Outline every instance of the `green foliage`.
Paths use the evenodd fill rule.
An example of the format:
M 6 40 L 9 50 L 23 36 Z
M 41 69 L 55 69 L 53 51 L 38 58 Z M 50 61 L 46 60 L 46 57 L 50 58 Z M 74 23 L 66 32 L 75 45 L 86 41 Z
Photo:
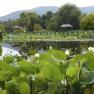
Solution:
M 7 94 L 21 94 L 19 92 L 18 83 L 14 80 L 10 80 L 12 81 L 7 81 L 5 87 L 6 91 L 7 89 Z
M 3 40 L 3 41 L 8 42 L 24 42 L 28 41 L 26 42 L 30 41 L 28 42 L 33 41 L 37 41 L 35 42 L 40 41 L 81 41 L 79 40 L 86 41 L 84 40 L 88 41 L 88 39 L 92 41 L 94 38 L 94 31 L 90 30 L 86 31 L 82 30 L 75 30 L 69 31 L 59 32 L 55 32 L 44 30 L 43 30 L 39 32 L 27 32 L 21 33 L 23 32 L 18 33 L 14 33 L 12 34 L 8 33 L 4 33 Z M 28 48 L 26 49 L 24 50 L 26 50 L 30 49 Z
M 21 72 L 22 71 L 28 74 L 29 73 L 34 74 L 38 72 L 38 70 L 37 65 L 36 67 L 33 63 L 32 65 L 32 62 L 20 61 L 19 63 L 18 61 L 18 65 Z
M 12 56 L 4 56 L 6 57 L 2 57 L 4 58 L 3 62 L 7 63 L 10 64 L 8 63 L 13 63 L 14 59 L 14 57 Z
M 58 16 L 57 20 L 58 18 L 57 23 L 59 29 L 61 25 L 64 24 L 69 24 L 73 25 L 73 29 L 79 29 L 80 17 L 81 13 L 79 9 L 79 8 L 72 4 L 66 4 L 62 6 L 59 10 L 57 16 L 58 14 L 57 18 Z
M 57 23 L 57 19 L 58 21 L 57 16 L 58 15 L 53 15 L 50 19 L 47 24 L 47 29 L 50 30 L 56 31 L 58 26 Z
M 0 71 L 0 81 L 6 81 L 10 79 L 11 77 L 11 73 L 9 72 L 4 71 Z
M 2 24 L 0 24 L 0 32 L 4 32 L 5 30 L 5 26 Z
M 76 55 L 72 58 L 69 59 L 65 54 L 63 51 L 52 49 L 50 49 L 44 53 L 40 54 L 38 58 L 36 59 L 37 58 L 33 56 L 32 60 L 29 62 L 24 59 L 16 59 L 19 57 L 15 57 L 16 61 L 12 60 L 14 59 L 14 56 L 9 56 L 5 58 L 5 56 L 0 62 L 0 89 L 1 87 L 0 93 L 3 94 L 43 94 L 86 94 L 86 92 L 89 92 L 88 94 L 92 94 L 90 92 L 93 92 L 94 86 L 94 53 L 92 52 L 88 52 L 85 54 L 80 54 Z
M 28 84 L 29 83 L 23 82 L 19 84 L 19 86 L 20 94 L 30 94 L 30 88 Z
M 34 27 L 34 31 L 41 31 L 42 29 L 41 25 L 37 24 L 35 24 Z
M 50 24 L 49 22 L 51 17 L 55 16 L 54 15 L 51 11 L 48 11 L 46 14 L 42 15 L 41 21 L 43 22 L 41 23 L 43 28 L 43 29 L 47 29 Z M 51 23 L 52 23 L 52 22 L 51 21 Z
M 7 91 L 5 90 L 0 90 L 0 94 L 7 94 Z
M 86 15 L 81 19 L 81 21 L 80 25 L 81 29 L 88 30 L 94 30 L 94 13 Z
M 35 24 L 40 24 L 40 19 L 38 15 L 35 14 L 37 13 L 32 13 L 34 12 L 30 13 L 22 13 L 20 16 L 20 20 L 19 18 L 20 22 L 19 20 L 21 26 L 25 28 L 30 31 L 34 31 L 35 26 L 34 28 Z M 40 29 L 38 25 L 36 28 Z
M 2 53 L 2 47 L 0 47 L 0 56 Z

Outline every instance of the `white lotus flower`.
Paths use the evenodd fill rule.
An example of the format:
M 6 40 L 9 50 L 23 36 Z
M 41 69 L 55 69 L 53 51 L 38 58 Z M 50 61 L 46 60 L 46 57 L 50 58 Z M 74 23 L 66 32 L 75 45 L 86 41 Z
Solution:
M 61 84 L 66 85 L 67 83 L 66 78 L 65 80 L 61 80 Z
M 38 52 L 37 54 L 36 52 L 35 57 L 39 58 L 40 54 Z
M 52 49 L 52 46 L 49 46 L 49 49 Z
M 66 50 L 65 53 L 65 55 L 69 56 L 70 52 L 69 54 L 69 50 Z
M 32 80 L 35 81 L 36 79 L 36 75 L 32 75 Z
M 89 47 L 88 50 L 90 52 L 94 52 L 94 47 Z

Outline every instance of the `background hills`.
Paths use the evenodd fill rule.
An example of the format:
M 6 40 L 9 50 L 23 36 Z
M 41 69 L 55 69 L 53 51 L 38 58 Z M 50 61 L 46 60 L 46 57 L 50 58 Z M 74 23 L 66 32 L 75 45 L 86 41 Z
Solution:
M 44 14 L 48 11 L 52 11 L 54 14 L 57 10 L 58 11 L 59 8 L 55 6 L 46 6 L 48 7 L 42 6 L 44 7 L 37 7 L 30 10 L 23 10 L 14 12 L 2 17 L 0 17 L 0 21 L 14 20 L 15 19 L 19 18 L 19 15 L 24 12 L 35 12 L 39 15 L 43 15 Z M 94 6 L 90 6 L 86 7 L 82 7 L 79 9 L 83 12 L 81 13 L 89 13 L 94 12 Z

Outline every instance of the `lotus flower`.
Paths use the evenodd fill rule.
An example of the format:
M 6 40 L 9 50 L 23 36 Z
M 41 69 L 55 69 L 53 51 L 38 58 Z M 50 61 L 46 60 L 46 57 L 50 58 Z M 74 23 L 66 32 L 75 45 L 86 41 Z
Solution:
M 65 53 L 65 55 L 69 56 L 70 52 L 69 54 L 69 50 L 66 50 Z
M 94 52 L 94 47 L 89 47 L 88 50 L 90 52 Z
M 37 58 L 39 58 L 40 54 L 39 56 L 39 53 L 36 53 L 35 56 Z

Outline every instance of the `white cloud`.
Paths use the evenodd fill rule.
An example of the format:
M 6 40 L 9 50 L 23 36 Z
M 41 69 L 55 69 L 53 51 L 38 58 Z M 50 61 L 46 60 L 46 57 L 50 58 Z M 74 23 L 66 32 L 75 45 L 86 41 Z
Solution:
M 94 5 L 94 0 L 0 0 L 0 16 L 1 16 L 5 15 L 14 11 L 21 10 L 31 9 L 35 7 L 42 6 L 60 6 L 64 4 L 69 2 L 75 4 L 80 7 L 89 6 Z

